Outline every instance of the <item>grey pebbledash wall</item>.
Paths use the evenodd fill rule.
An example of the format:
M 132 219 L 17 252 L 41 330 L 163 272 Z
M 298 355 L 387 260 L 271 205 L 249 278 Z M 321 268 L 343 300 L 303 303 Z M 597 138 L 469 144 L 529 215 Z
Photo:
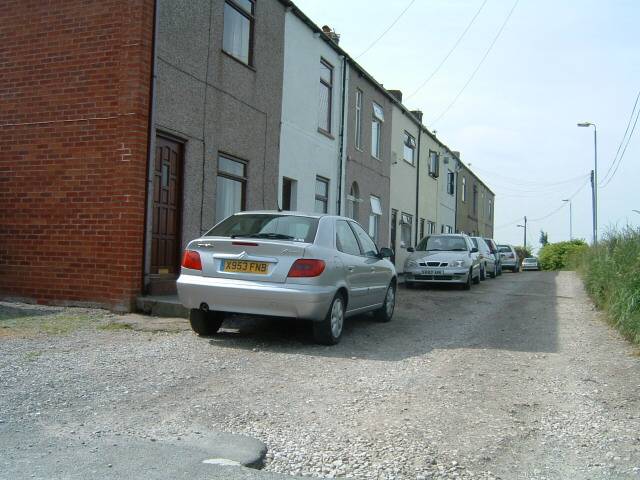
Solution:
M 158 0 L 157 69 L 155 126 L 158 133 L 170 134 L 183 141 L 185 146 L 182 228 L 182 246 L 215 224 L 216 178 L 218 152 L 223 152 L 247 161 L 247 209 L 277 209 L 279 142 L 282 96 L 285 7 L 277 0 L 262 0 L 255 3 L 255 25 L 253 47 L 253 66 L 246 65 L 223 51 L 223 18 L 224 2 L 220 0 Z

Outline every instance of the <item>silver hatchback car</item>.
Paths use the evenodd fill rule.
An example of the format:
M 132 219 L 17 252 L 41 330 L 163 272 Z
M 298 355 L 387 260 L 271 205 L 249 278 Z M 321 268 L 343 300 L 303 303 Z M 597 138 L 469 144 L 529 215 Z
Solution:
M 184 252 L 181 274 L 177 281 L 178 296 L 183 305 L 190 309 L 191 326 L 197 334 L 212 335 L 218 331 L 226 313 L 235 313 L 296 318 L 313 321 L 315 339 L 321 344 L 336 344 L 341 337 L 345 317 L 373 310 L 378 321 L 386 322 L 391 320 L 395 309 L 397 277 L 393 264 L 387 258 L 393 254 L 389 248 L 378 249 L 373 241 L 360 225 L 351 219 L 335 216 L 289 212 L 264 211 L 237 213 L 222 221 L 201 237 L 190 242 Z

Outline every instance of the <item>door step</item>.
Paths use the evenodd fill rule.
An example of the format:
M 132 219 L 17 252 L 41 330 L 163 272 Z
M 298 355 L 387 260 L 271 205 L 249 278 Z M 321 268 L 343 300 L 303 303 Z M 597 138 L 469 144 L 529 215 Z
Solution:
M 153 316 L 162 317 L 170 317 L 189 318 L 189 310 L 181 304 L 177 296 L 178 295 L 148 295 L 137 297 L 136 302 L 137 309 L 142 312 Z

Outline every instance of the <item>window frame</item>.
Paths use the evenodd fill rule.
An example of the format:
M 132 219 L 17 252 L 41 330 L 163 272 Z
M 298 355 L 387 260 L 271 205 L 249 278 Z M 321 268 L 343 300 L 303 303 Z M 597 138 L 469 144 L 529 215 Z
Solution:
M 400 244 L 402 248 L 407 248 L 412 246 L 413 229 L 413 215 L 402 212 L 400 212 Z M 408 226 L 408 241 L 404 241 L 403 234 Z
M 364 150 L 363 149 L 362 140 L 362 119 L 363 97 L 363 91 L 356 87 L 355 108 L 355 148 L 360 151 Z
M 461 201 L 464 203 L 466 203 L 466 192 L 467 194 L 466 185 L 466 176 L 463 175 L 462 178 L 462 186 Z
M 447 193 L 452 196 L 455 194 L 455 174 L 452 170 L 448 169 L 447 170 Z
M 424 218 L 420 218 L 419 221 L 420 225 L 419 226 L 419 236 L 421 240 L 424 236 L 425 226 L 425 220 Z
M 413 136 L 408 132 L 404 130 L 403 147 L 403 158 L 409 165 L 415 166 L 415 156 L 417 145 L 416 141 L 414 136 Z M 405 157 L 405 146 L 411 150 L 411 158 L 410 160 Z
M 248 180 L 248 161 L 243 160 L 223 152 L 218 152 L 216 167 L 216 209 L 217 211 L 218 194 L 217 181 L 218 177 L 224 178 L 241 183 L 242 187 L 241 192 L 241 211 L 246 211 L 247 188 Z M 226 171 L 220 170 L 220 158 L 223 158 L 229 161 L 241 164 L 243 165 L 243 177 Z M 216 219 L 216 223 L 225 219 Z
M 371 135 L 371 156 L 377 160 L 382 160 L 382 128 L 384 121 L 384 108 L 380 105 L 374 101 L 372 101 L 372 112 Z M 375 138 L 376 142 L 376 147 L 375 152 L 373 147 L 374 137 L 374 125 L 378 125 Z M 380 110 L 380 114 L 377 113 L 376 106 Z
M 439 168 L 440 158 L 439 154 L 435 151 L 429 149 L 429 155 L 428 172 L 429 176 L 435 178 L 439 178 Z
M 315 212 L 316 213 L 322 213 L 326 214 L 328 213 L 330 186 L 330 180 L 324 177 L 316 175 L 316 179 L 314 193 L 315 194 L 314 211 L 315 211 L 315 202 L 320 201 L 324 203 L 325 207 L 325 211 L 321 212 Z M 326 196 L 319 195 L 317 192 L 317 186 L 318 182 L 324 183 L 326 186 Z
M 320 74 L 320 87 L 325 86 L 328 90 L 328 95 L 327 116 L 326 120 L 328 129 L 324 129 L 320 124 L 320 116 L 318 111 L 318 131 L 324 134 L 331 136 L 332 134 L 332 118 L 333 110 L 332 106 L 333 100 L 334 68 L 334 66 L 324 58 L 322 56 L 319 63 L 328 69 L 330 73 L 330 78 L 329 82 L 325 81 Z M 320 106 L 320 102 L 318 105 Z
M 477 215 L 478 211 L 478 191 L 477 184 L 474 184 L 473 189 L 472 209 L 473 213 Z
M 368 219 L 369 221 L 369 229 L 368 234 L 373 240 L 377 244 L 379 232 L 380 232 L 380 222 L 384 212 L 382 208 L 382 202 L 380 197 L 374 195 L 370 195 L 370 211 Z M 380 213 L 374 212 L 374 199 L 377 200 L 380 212 Z M 372 217 L 374 217 L 374 235 L 371 234 L 371 225 Z
M 239 3 L 234 0 L 224 0 L 223 7 L 227 4 L 239 14 L 245 17 L 249 22 L 249 46 L 247 54 L 248 58 L 247 62 L 232 53 L 224 48 L 224 19 L 223 22 L 223 34 L 222 51 L 235 60 L 254 69 L 254 54 L 255 20 L 255 14 L 256 0 L 248 0 L 251 4 L 251 13 L 247 12 Z

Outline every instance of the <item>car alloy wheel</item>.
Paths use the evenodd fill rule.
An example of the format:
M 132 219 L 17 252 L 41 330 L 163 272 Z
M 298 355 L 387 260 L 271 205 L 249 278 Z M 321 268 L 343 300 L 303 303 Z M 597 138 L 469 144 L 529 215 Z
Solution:
M 331 312 L 331 332 L 333 336 L 337 338 L 341 335 L 343 327 L 344 321 L 344 309 L 341 297 L 337 297 L 334 301 L 332 305 Z
M 388 322 L 392 319 L 395 307 L 396 297 L 396 287 L 395 283 L 391 283 L 388 287 L 385 297 L 385 300 L 381 308 L 377 310 L 374 314 L 374 318 L 379 322 L 385 323 Z
M 325 345 L 334 345 L 339 342 L 343 331 L 345 312 L 345 300 L 343 295 L 339 291 L 333 299 L 324 320 L 313 322 L 313 331 L 316 342 Z

